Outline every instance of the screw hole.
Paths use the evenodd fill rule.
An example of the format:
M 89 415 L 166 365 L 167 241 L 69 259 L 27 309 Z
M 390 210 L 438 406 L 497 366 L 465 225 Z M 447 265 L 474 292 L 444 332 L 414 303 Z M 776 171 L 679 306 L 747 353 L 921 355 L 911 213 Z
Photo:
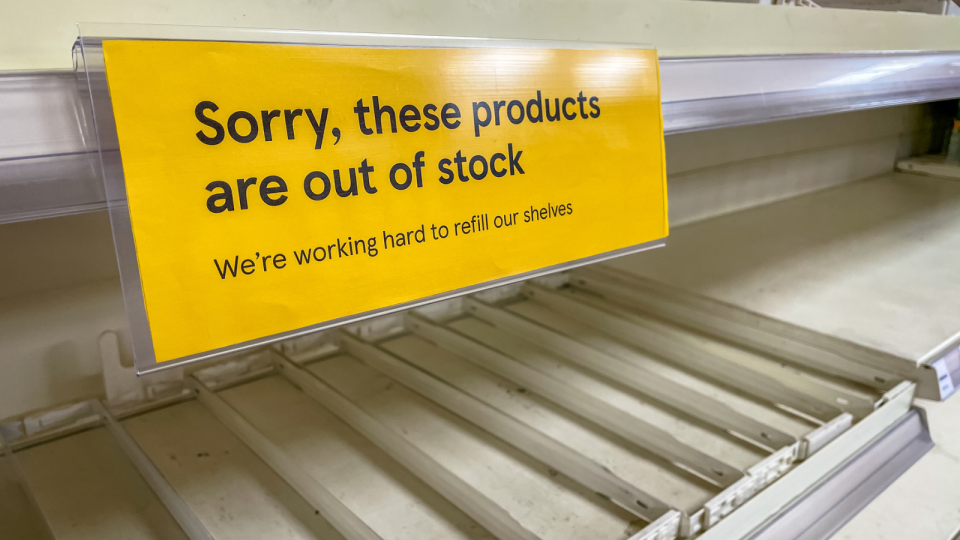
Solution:
M 772 438 L 770 436 L 769 434 L 765 432 L 761 432 L 761 437 L 768 440 Z
M 712 469 L 712 472 L 719 476 L 724 476 L 724 475 L 723 471 L 716 469 Z
M 636 504 L 639 506 L 645 509 L 649 509 L 648 505 L 647 505 L 642 502 L 638 500 L 637 499 Z

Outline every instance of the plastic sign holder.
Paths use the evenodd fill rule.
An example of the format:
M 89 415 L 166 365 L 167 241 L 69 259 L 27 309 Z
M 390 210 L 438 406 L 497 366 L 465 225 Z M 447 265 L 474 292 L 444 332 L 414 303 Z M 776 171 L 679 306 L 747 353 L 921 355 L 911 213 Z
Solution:
M 78 74 L 89 91 L 137 371 L 146 373 L 663 245 L 668 223 L 658 58 L 652 47 L 611 44 L 131 25 L 83 25 L 75 52 Z

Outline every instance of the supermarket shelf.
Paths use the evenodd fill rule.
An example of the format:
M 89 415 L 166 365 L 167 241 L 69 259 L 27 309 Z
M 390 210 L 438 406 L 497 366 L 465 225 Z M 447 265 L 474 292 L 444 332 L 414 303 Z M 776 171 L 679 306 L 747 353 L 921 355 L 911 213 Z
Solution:
M 669 58 L 661 60 L 664 133 L 673 134 L 848 111 L 940 100 L 960 97 L 960 53 L 882 53 L 860 54 L 725 57 L 709 58 Z M 70 71 L 0 74 L 0 120 L 5 127 L 0 134 L 0 223 L 42 218 L 100 209 L 106 206 L 88 100 L 77 89 L 76 76 Z
M 810 363 L 822 371 L 852 377 L 860 383 L 880 388 L 891 383 L 881 371 L 918 382 L 918 397 L 943 400 L 960 387 L 960 284 L 956 269 L 960 267 L 960 183 L 952 179 L 901 173 L 889 174 L 680 227 L 671 232 L 670 249 L 654 251 L 642 258 L 626 257 L 574 272 L 576 286 L 613 300 L 627 309 L 649 312 L 760 351 L 778 350 L 791 361 Z
M 876 461 L 857 457 L 877 437 L 905 423 L 915 386 L 895 378 L 874 387 L 797 362 L 785 369 L 779 356 L 730 346 L 675 325 L 638 314 L 572 286 L 566 274 L 494 290 L 287 341 L 270 348 L 199 365 L 151 405 L 81 403 L 2 424 L 7 456 L 22 465 L 21 483 L 55 538 L 157 538 L 155 530 L 176 538 L 229 538 L 246 529 L 273 538 L 419 539 L 424 538 L 573 540 L 582 537 L 670 540 L 755 525 L 738 510 L 758 500 L 765 513 L 803 529 L 812 524 L 811 512 L 790 510 L 791 503 L 845 466 L 866 470 Z M 893 449 L 930 439 L 923 424 L 897 436 Z M 742 380 L 732 380 L 710 363 L 727 363 Z M 842 497 L 847 505 L 862 504 L 866 496 Z M 912 452 L 897 464 L 902 468 L 920 455 Z

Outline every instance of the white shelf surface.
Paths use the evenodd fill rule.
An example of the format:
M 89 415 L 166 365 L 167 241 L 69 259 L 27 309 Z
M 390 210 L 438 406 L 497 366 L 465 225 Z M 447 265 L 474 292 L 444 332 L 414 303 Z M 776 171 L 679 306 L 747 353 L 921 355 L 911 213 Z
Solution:
M 683 226 L 671 232 L 666 248 L 605 263 L 616 268 L 823 334 L 891 355 L 911 364 L 934 360 L 960 338 L 960 181 L 900 173 L 890 174 Z
M 663 118 L 666 135 L 840 112 L 940 100 L 960 97 L 960 53 L 891 53 L 680 58 L 661 59 Z M 0 121 L 5 127 L 0 133 L 0 223 L 41 218 L 105 208 L 106 204 L 87 99 L 78 89 L 72 71 L 0 74 Z

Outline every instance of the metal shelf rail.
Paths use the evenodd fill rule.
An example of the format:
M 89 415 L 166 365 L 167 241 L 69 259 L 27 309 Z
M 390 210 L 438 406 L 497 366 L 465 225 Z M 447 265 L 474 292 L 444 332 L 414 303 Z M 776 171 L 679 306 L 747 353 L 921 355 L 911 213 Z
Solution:
M 758 56 L 661 59 L 661 72 L 664 130 L 667 135 L 863 109 L 933 101 L 960 97 L 960 52 Z M 88 99 L 77 90 L 76 75 L 67 71 L 0 74 L 0 167 L 0 223 L 29 220 L 106 208 L 104 189 L 98 173 L 97 145 L 90 120 Z
M 870 459 L 895 475 L 930 447 L 925 426 L 908 416 L 915 385 L 884 372 L 880 380 L 864 380 L 793 357 L 788 366 L 775 351 L 740 348 L 599 297 L 559 274 L 284 342 L 273 347 L 201 365 L 165 397 L 138 406 L 106 407 L 91 401 L 4 424 L 5 450 L 53 538 L 88 538 L 105 528 L 123 532 L 146 520 L 157 530 L 178 524 L 185 538 L 228 538 L 237 527 L 274 527 L 283 538 L 312 537 L 288 531 L 324 528 L 343 538 L 501 538 L 563 540 L 583 537 L 664 540 L 735 531 L 731 538 L 758 531 L 833 526 L 847 514 L 820 521 L 830 508 L 811 508 L 801 499 L 832 476 L 843 475 L 843 486 L 855 486 L 874 469 L 852 465 L 852 458 L 885 437 L 899 441 Z M 104 490 L 105 484 L 130 493 L 152 493 L 157 504 L 142 501 L 132 508 L 94 508 L 104 495 L 84 497 L 85 490 Z M 843 499 L 843 489 L 829 489 L 848 508 L 876 494 L 868 489 Z M 275 485 L 264 493 L 270 473 L 298 495 L 288 495 Z M 803 510 L 768 523 L 792 503 Z M 52 485 L 56 471 L 73 476 Z M 737 513 L 746 504 L 763 510 Z

